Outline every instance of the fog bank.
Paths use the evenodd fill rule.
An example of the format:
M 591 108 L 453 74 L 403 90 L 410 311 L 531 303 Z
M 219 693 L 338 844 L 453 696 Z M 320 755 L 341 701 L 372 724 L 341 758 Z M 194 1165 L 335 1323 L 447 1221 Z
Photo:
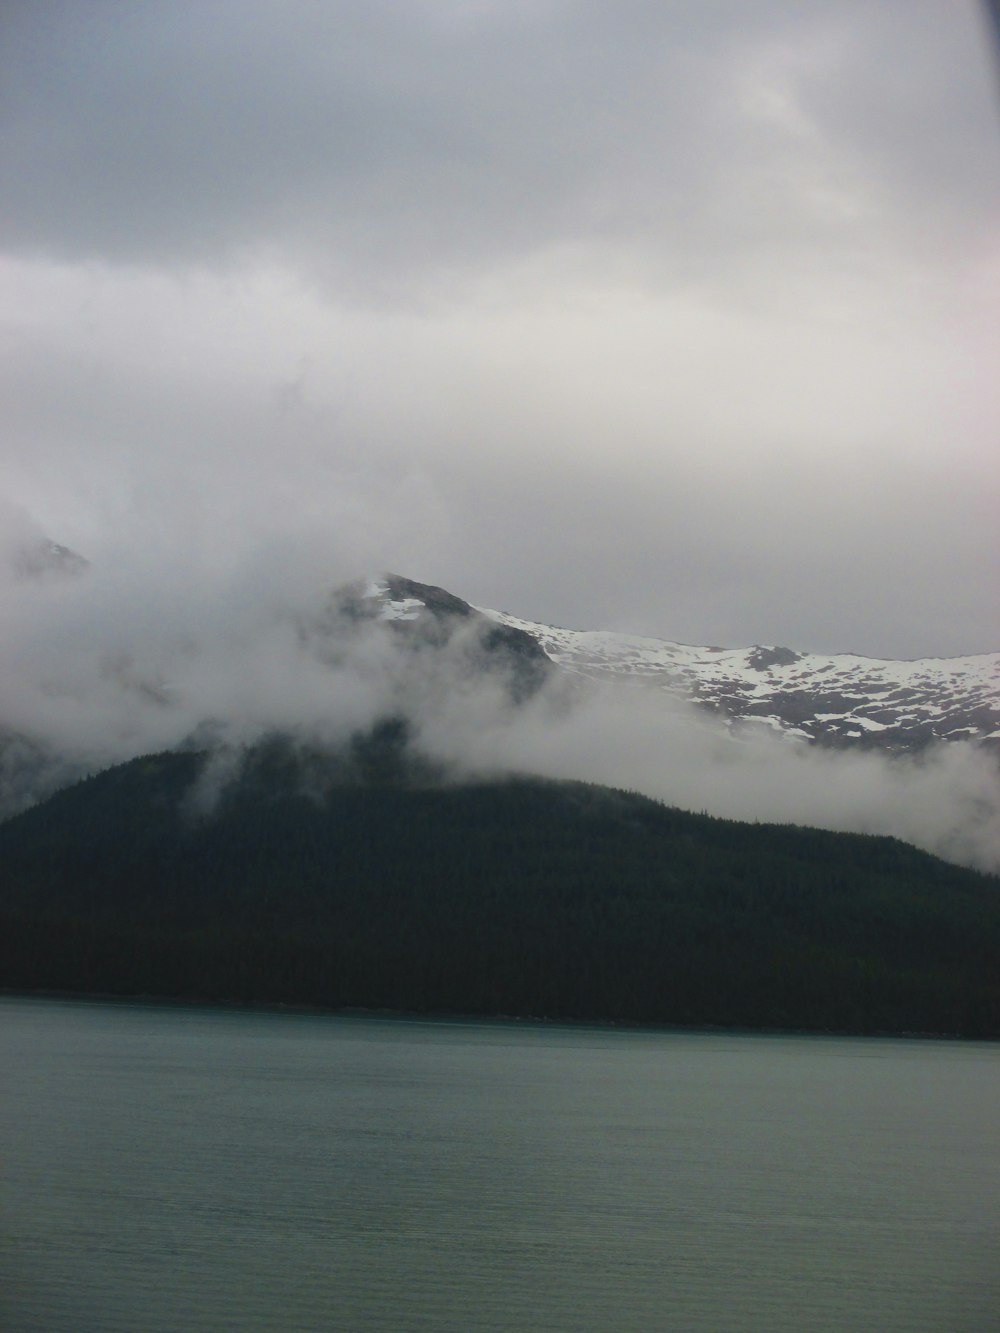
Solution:
M 990 870 L 1000 870 L 1000 778 L 995 758 L 960 744 L 943 744 L 915 759 L 821 749 L 742 729 L 733 737 L 719 720 L 655 691 L 574 681 L 559 672 L 529 700 L 515 705 L 504 673 L 471 668 L 482 627 L 472 620 L 439 644 L 376 620 L 338 616 L 330 598 L 355 574 L 332 541 L 263 548 L 225 568 L 200 562 L 196 552 L 164 564 L 156 550 L 75 577 L 18 579 L 8 566 L 0 584 L 3 631 L 0 649 L 0 795 L 8 809 L 25 803 L 70 772 L 91 772 L 134 756 L 183 745 L 210 745 L 231 756 L 218 772 L 238 771 L 238 753 L 265 736 L 280 731 L 312 745 L 337 747 L 387 716 L 406 716 L 417 747 L 460 779 L 511 772 L 580 779 L 632 789 L 680 807 L 738 819 L 793 823 L 896 836 L 952 860 Z M 7 538 L 14 544 L 39 537 L 27 517 L 13 510 Z

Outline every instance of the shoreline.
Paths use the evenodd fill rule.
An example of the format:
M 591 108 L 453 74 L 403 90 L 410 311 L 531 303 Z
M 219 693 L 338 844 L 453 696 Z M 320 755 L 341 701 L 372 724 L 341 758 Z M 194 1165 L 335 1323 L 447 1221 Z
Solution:
M 568 1018 L 540 1015 L 487 1014 L 447 1011 L 422 1011 L 368 1008 L 359 1006 L 332 1007 L 281 1001 L 259 1002 L 228 999 L 71 991 L 47 989 L 25 990 L 0 987 L 0 999 L 45 1000 L 67 1003 L 80 1003 L 247 1014 L 307 1016 L 437 1025 L 543 1027 L 600 1032 L 618 1032 L 657 1035 L 848 1039 L 882 1041 L 912 1041 L 1000 1045 L 1000 1037 L 974 1037 L 957 1033 L 883 1030 L 869 1031 L 793 1027 L 765 1028 L 702 1024 L 689 1025 L 593 1018 Z

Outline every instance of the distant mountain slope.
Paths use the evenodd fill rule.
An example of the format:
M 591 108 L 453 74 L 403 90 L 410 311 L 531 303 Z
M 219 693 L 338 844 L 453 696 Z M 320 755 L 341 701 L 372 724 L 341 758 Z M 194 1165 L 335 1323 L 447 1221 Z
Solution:
M 882 661 L 845 652 L 834 656 L 795 652 L 790 648 L 694 648 L 664 640 L 551 628 L 492 611 L 497 622 L 533 635 L 556 664 L 592 678 L 623 678 L 659 688 L 715 710 L 733 720 L 767 725 L 786 734 L 829 744 L 856 743 L 908 750 L 938 740 L 1000 741 L 1000 652 L 971 657 L 932 657 L 918 661 Z
M 43 537 L 24 539 L 8 546 L 4 554 L 11 571 L 18 580 L 26 580 L 53 577 L 71 577 L 82 574 L 88 568 L 89 562 L 83 557 L 66 547 Z
M 480 616 L 538 646 L 551 663 L 579 677 L 645 686 L 712 711 L 734 726 L 762 727 L 792 739 L 905 753 L 939 741 L 984 743 L 1000 752 L 1000 653 L 909 661 L 880 660 L 852 654 L 820 655 L 782 647 L 718 648 L 686 645 L 667 640 L 601 631 L 569 630 L 529 621 L 505 612 L 473 607 L 443 590 L 391 575 L 367 583 L 366 596 L 382 620 L 413 622 L 431 616 L 439 626 L 453 617 Z
M 234 781 L 218 790 L 211 759 L 195 753 L 146 756 L 78 784 L 0 827 L 0 986 L 442 1012 L 864 1032 L 934 1032 L 1000 1038 L 1000 883 L 947 864 L 894 840 L 775 826 L 750 826 L 672 811 L 642 797 L 585 785 L 522 780 L 445 787 L 401 760 L 400 735 L 391 728 L 333 756 L 276 741 L 255 749 Z
M 483 611 L 497 623 L 532 635 L 552 661 L 574 673 L 595 679 L 625 680 L 650 686 L 708 708 L 733 721 L 764 726 L 788 736 L 831 744 L 852 744 L 907 751 L 938 740 L 988 742 L 1000 749 L 1000 653 L 945 659 L 886 661 L 851 654 L 819 655 L 782 648 L 756 646 L 748 649 L 699 648 L 663 640 L 602 632 L 572 631 L 534 623 L 501 612 Z

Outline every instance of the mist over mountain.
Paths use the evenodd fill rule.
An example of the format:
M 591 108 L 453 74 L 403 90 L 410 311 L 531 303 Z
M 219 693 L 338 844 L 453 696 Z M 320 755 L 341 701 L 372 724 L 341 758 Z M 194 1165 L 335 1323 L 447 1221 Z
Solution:
M 675 806 L 725 817 L 893 835 L 956 861 L 991 870 L 1000 866 L 1000 785 L 995 751 L 1000 725 L 997 656 L 918 663 L 877 663 L 855 657 L 813 658 L 800 649 L 690 649 L 665 641 L 560 629 L 473 607 L 458 594 L 398 575 L 362 580 L 320 544 L 265 550 L 229 568 L 200 566 L 196 558 L 153 566 L 139 550 L 133 563 L 91 564 L 43 536 L 19 511 L 10 511 L 0 584 L 5 628 L 0 657 L 0 801 L 8 814 L 25 807 L 72 779 L 144 753 L 207 746 L 219 755 L 218 780 L 239 770 L 241 754 L 275 733 L 333 750 L 391 718 L 405 721 L 409 746 L 458 781 L 516 773 L 599 782 L 639 791 Z M 25 578 L 23 550 L 46 555 L 41 572 Z
M 74 551 L 49 539 L 26 510 L 0 498 L 0 581 L 12 579 L 19 582 L 56 578 L 69 578 L 84 573 L 89 562 Z

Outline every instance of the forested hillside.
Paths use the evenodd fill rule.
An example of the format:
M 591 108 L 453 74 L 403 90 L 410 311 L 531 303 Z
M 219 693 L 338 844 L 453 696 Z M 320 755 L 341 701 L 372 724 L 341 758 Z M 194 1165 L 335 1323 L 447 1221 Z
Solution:
M 642 797 L 586 785 L 521 779 L 453 786 L 400 761 L 400 738 L 389 728 L 337 760 L 277 743 L 253 751 L 236 778 L 209 801 L 207 756 L 194 753 L 148 756 L 87 779 L 0 827 L 0 987 L 137 995 L 676 1024 L 706 1024 L 862 1032 L 928 1032 L 1000 1037 L 1000 882 L 948 864 L 894 840 L 787 827 L 746 825 L 671 810 Z

